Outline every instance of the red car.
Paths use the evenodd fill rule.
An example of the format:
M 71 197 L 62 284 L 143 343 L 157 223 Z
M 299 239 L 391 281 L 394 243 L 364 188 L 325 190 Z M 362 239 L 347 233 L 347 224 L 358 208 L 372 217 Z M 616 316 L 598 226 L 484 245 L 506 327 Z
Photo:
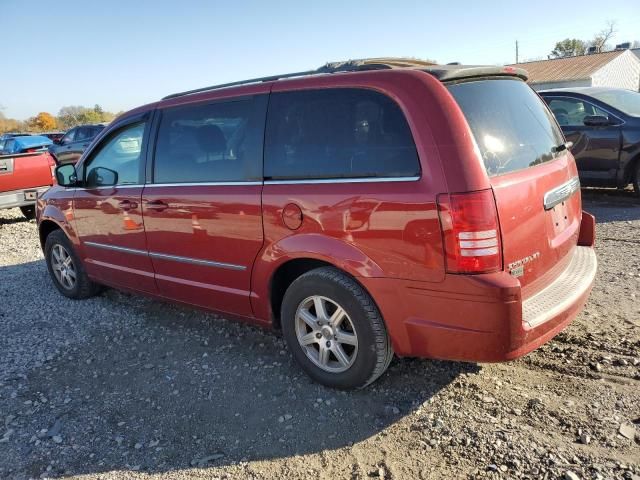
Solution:
M 56 164 L 54 159 L 46 150 L 46 142 L 50 143 L 47 138 L 35 136 L 13 136 L 4 140 L 3 149 L 0 153 L 0 210 L 18 207 L 26 218 L 31 220 L 35 218 L 35 209 L 36 197 L 44 192 L 55 183 L 54 171 Z
M 38 220 L 41 242 L 54 285 L 68 298 L 87 298 L 106 285 L 221 312 L 259 325 L 280 328 L 294 357 L 315 381 L 337 388 L 364 387 L 383 373 L 394 355 L 473 361 L 503 361 L 520 357 L 555 336 L 579 313 L 588 296 L 595 277 L 594 218 L 583 212 L 575 162 L 548 107 L 525 83 L 526 71 L 507 67 L 440 66 L 408 61 L 380 59 L 331 64 L 316 70 L 183 92 L 126 113 L 102 132 L 76 166 L 57 167 L 58 185 L 38 201 Z

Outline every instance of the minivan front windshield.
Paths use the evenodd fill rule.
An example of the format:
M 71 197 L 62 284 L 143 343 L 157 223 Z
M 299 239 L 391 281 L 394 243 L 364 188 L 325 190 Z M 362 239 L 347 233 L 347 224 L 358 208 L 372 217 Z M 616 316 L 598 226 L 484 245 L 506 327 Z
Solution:
M 640 117 L 640 93 L 629 90 L 619 89 L 608 89 L 606 90 L 598 91 L 594 93 L 590 93 L 591 96 L 615 108 L 628 115 L 636 117 Z
M 485 79 L 448 85 L 447 87 L 461 108 L 468 122 L 480 151 L 487 172 L 491 177 L 531 167 L 554 159 L 559 153 L 564 142 L 562 134 L 547 107 L 534 91 L 523 81 L 515 79 Z

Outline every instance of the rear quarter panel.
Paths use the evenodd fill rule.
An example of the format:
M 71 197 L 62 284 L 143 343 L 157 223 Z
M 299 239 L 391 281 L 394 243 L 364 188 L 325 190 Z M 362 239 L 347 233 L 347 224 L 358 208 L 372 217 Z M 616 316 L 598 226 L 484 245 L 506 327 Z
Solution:
M 470 130 L 458 106 L 444 86 L 428 74 L 417 71 L 385 71 L 314 77 L 274 83 L 271 92 L 332 88 L 361 88 L 377 90 L 395 100 L 405 115 L 413 136 L 421 165 L 421 177 L 418 181 L 349 183 L 265 184 L 263 191 L 263 208 L 265 244 L 255 263 L 252 284 L 255 316 L 268 319 L 269 282 L 275 270 L 287 260 L 295 258 L 313 258 L 326 261 L 357 277 L 406 279 L 437 283 L 444 281 L 445 273 L 442 239 L 436 203 L 436 196 L 441 192 L 474 190 L 490 187 L 485 171 L 478 158 Z M 296 230 L 288 229 L 283 220 L 283 210 L 292 203 L 302 210 L 302 225 Z M 472 165 L 461 165 L 461 159 L 474 158 Z

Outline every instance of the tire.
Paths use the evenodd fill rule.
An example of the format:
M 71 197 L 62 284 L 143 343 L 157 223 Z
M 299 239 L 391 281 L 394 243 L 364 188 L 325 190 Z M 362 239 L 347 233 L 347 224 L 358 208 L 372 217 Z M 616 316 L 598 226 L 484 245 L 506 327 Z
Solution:
M 295 359 L 313 380 L 328 387 L 346 390 L 365 387 L 382 375 L 393 358 L 393 351 L 382 317 L 372 298 L 353 278 L 333 267 L 322 267 L 303 274 L 290 285 L 284 296 L 281 311 L 282 329 L 285 340 Z
M 95 295 L 99 292 L 101 287 L 89 279 L 82 263 L 69 240 L 62 230 L 55 230 L 47 236 L 45 244 L 45 259 L 50 276 L 57 289 L 65 296 L 72 299 L 83 299 L 91 297 Z M 65 263 L 65 269 L 66 275 L 62 275 L 59 268 L 61 263 Z M 71 281 L 72 276 L 71 271 L 73 272 L 74 279 Z
M 635 165 L 633 176 L 633 186 L 635 195 L 640 198 L 640 158 L 636 160 Z
M 20 209 L 23 215 L 27 220 L 31 220 L 35 219 L 36 213 L 35 209 L 35 205 L 30 205 L 32 206 L 26 206 L 20 207 Z

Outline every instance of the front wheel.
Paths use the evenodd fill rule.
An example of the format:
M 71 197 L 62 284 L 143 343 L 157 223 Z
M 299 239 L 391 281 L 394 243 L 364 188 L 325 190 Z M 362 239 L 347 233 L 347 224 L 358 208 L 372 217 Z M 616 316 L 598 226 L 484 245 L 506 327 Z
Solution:
M 81 261 L 75 252 L 73 246 L 65 234 L 60 230 L 55 230 L 47 236 L 45 244 L 45 257 L 48 270 L 54 284 L 59 291 L 68 298 L 77 299 L 83 299 L 93 296 L 99 292 L 100 286 L 90 280 L 85 271 Z
M 326 386 L 341 389 L 362 388 L 376 380 L 387 368 L 393 356 L 393 352 L 383 320 L 377 307 L 367 292 L 353 279 L 344 273 L 332 267 L 322 267 L 305 273 L 293 282 L 285 293 L 282 306 L 282 327 L 284 338 L 295 359 L 312 379 Z
M 640 159 L 637 159 L 635 163 L 635 170 L 633 178 L 633 186 L 636 197 L 640 197 Z
M 34 204 L 30 206 L 26 206 L 20 207 L 20 209 L 23 215 L 27 220 L 31 220 L 35 219 L 36 213 Z

